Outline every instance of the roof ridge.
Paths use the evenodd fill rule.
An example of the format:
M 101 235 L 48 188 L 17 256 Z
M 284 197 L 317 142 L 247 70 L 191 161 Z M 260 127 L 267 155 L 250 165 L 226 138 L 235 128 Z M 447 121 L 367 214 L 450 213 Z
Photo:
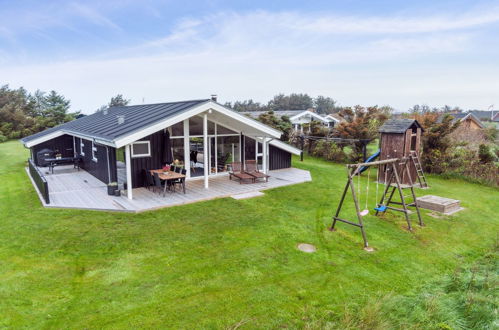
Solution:
M 212 99 L 194 99 L 190 100 L 186 100 L 167 102 L 150 103 L 144 104 L 136 104 L 132 105 L 116 106 L 108 107 L 108 109 L 117 108 L 129 107 L 140 106 L 162 105 L 166 104 L 183 103 L 190 102 L 194 102 L 209 101 Z

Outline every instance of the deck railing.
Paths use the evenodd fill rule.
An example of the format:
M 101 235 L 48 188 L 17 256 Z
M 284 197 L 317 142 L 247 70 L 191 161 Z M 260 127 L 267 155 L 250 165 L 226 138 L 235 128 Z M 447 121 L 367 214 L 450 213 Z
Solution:
M 30 174 L 38 189 L 38 190 L 44 199 L 46 203 L 46 204 L 50 204 L 48 185 L 47 181 L 44 176 L 41 172 L 35 165 L 31 159 L 28 159 L 29 169 Z

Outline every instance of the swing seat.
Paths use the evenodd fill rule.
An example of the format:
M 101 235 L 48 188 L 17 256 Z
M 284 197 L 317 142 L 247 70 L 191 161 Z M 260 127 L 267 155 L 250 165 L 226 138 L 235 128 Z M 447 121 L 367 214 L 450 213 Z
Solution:
M 381 205 L 379 206 L 374 208 L 374 210 L 381 212 L 385 212 L 387 208 L 385 205 Z
M 361 217 L 362 216 L 365 216 L 369 214 L 369 210 L 367 209 L 366 209 L 360 212 Z

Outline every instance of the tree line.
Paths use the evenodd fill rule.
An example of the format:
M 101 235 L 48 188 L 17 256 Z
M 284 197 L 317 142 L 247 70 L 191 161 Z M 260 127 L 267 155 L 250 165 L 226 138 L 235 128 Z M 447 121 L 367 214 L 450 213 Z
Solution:
M 15 89 L 9 87 L 9 85 L 4 85 L 0 87 L 0 143 L 10 139 L 19 139 L 78 118 L 84 116 L 80 111 L 70 112 L 71 102 L 67 98 L 53 90 L 48 93 L 37 89 L 34 93 L 30 93 L 22 87 Z M 120 93 L 112 98 L 108 104 L 101 107 L 96 111 L 113 106 L 121 106 L 129 104 L 130 100 L 125 98 Z
M 264 111 L 293 110 L 302 110 L 313 109 L 320 114 L 327 114 L 336 113 L 341 110 L 336 101 L 330 97 L 322 96 L 318 96 L 314 98 L 305 93 L 292 93 L 288 95 L 282 94 L 276 95 L 266 103 L 255 102 L 251 99 L 241 101 L 227 102 L 224 105 L 239 112 Z
M 33 93 L 29 93 L 25 88 L 11 89 L 8 85 L 0 86 L 0 142 L 10 139 L 16 139 L 24 137 L 77 118 L 81 112 L 69 112 L 70 106 L 70 101 L 63 96 L 52 90 L 48 93 L 38 90 Z

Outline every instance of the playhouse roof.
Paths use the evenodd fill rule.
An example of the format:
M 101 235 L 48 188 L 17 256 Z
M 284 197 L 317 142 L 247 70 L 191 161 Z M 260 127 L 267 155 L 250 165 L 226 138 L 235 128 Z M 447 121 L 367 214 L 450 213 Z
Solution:
M 413 119 L 391 119 L 387 121 L 377 130 L 382 133 L 404 133 L 408 130 L 407 129 L 416 127 L 417 128 L 421 128 L 423 132 L 424 131 L 422 127 L 418 122 L 417 120 Z

